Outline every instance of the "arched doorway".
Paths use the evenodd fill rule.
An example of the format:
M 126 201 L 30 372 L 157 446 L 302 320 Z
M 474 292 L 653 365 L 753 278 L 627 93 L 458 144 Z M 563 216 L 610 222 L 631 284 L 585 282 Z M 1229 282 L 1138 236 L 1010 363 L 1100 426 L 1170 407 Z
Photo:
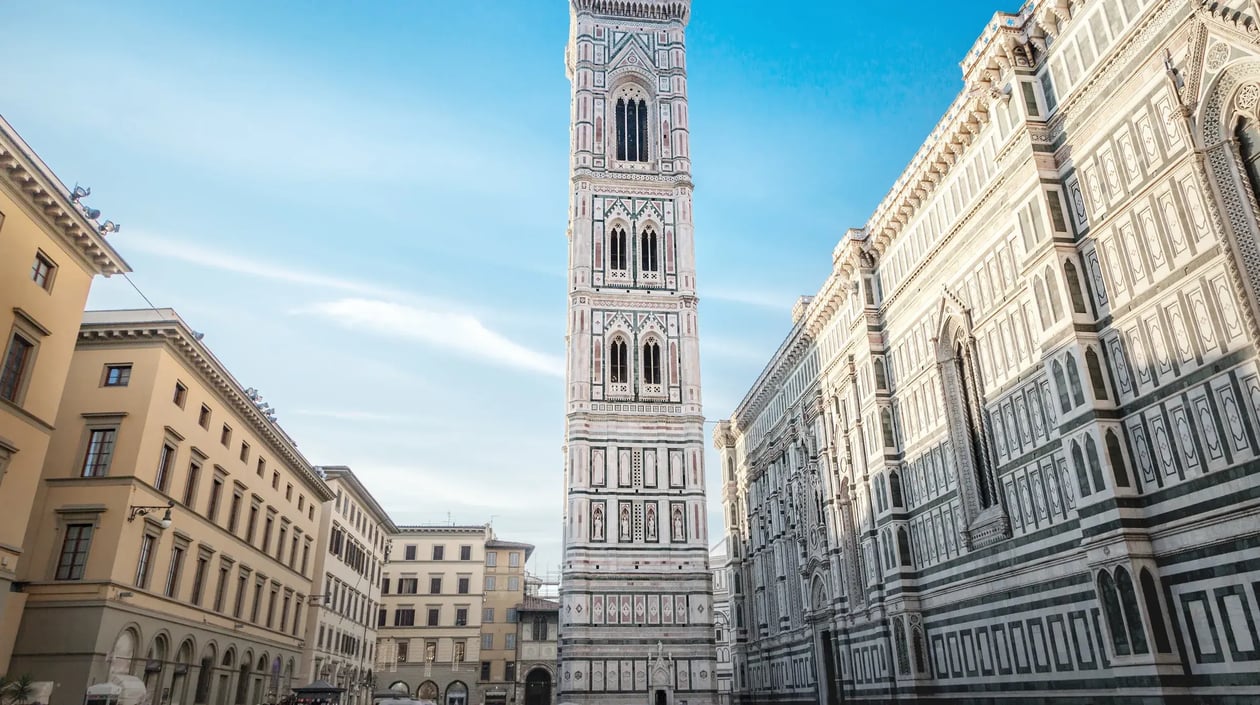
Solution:
M 436 705 L 439 695 L 439 687 L 432 681 L 426 681 L 421 684 L 417 690 L 417 699 L 423 703 L 430 705 Z
M 545 668 L 535 668 L 528 673 L 525 686 L 525 705 L 551 705 L 551 675 Z
M 446 694 L 445 705 L 468 705 L 468 689 L 464 683 L 457 681 L 447 686 Z

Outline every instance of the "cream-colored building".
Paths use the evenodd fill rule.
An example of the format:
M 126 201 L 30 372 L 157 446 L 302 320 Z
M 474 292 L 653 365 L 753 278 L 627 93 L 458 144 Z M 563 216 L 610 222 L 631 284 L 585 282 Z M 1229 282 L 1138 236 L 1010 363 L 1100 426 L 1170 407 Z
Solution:
M 128 272 L 129 268 L 102 235 L 101 226 L 76 202 L 75 197 L 5 120 L 0 118 L 0 332 L 0 455 L 0 495 L 6 508 L 0 515 L 0 673 L 16 674 L 8 664 L 26 596 L 13 585 L 25 559 L 22 549 L 41 471 L 57 419 L 64 383 L 74 349 L 74 339 L 93 278 Z
M 178 704 L 249 705 L 273 701 L 294 683 L 305 637 L 307 597 L 312 594 L 321 506 L 335 497 L 281 428 L 268 418 L 195 332 L 172 310 L 94 311 L 84 314 L 24 548 L 33 559 L 22 564 L 21 577 L 27 600 L 10 671 L 57 683 L 51 705 L 80 703 L 88 685 L 111 681 L 122 688 L 125 700 L 147 697 L 154 705 Z
M 558 659 L 558 638 L 560 603 L 539 597 L 531 591 L 516 608 L 518 617 L 517 628 L 517 643 L 514 703 L 518 705 L 551 705 L 555 702 L 556 682 L 555 676 Z
M 868 220 L 825 253 L 834 270 L 814 296 L 800 300 L 786 339 L 714 440 L 722 456 L 736 636 L 733 651 L 736 703 L 1197 703 L 1256 702 L 1260 694 L 1260 608 L 1260 236 L 1260 4 L 1253 1 L 1077 0 L 1028 2 L 993 17 L 962 61 L 963 90 Z
M 340 465 L 315 468 L 334 494 L 334 500 L 323 507 L 314 575 L 316 594 L 311 596 L 311 617 L 306 628 L 306 642 L 301 672 L 303 681 L 323 680 L 346 689 L 341 701 L 345 705 L 359 705 L 370 702 L 373 685 L 373 670 L 382 570 L 389 538 L 398 528 L 351 470 Z
M 450 705 L 473 705 L 482 701 L 477 691 L 479 667 L 486 543 L 495 540 L 490 525 L 473 526 L 402 526 L 390 539 L 388 560 L 381 579 L 382 605 L 378 613 L 377 686 L 407 692 L 420 700 Z
M 514 690 L 518 668 L 517 660 L 519 615 L 518 608 L 526 593 L 526 565 L 534 549 L 532 545 L 492 539 L 485 544 L 484 598 L 482 611 L 479 686 L 484 698 L 484 705 L 502 705 L 508 702 L 516 702 Z

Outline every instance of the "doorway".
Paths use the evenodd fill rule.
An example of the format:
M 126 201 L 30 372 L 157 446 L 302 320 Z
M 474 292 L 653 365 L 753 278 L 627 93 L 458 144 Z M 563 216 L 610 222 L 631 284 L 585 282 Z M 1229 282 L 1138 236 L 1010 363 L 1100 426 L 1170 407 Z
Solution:
M 525 705 L 551 705 L 551 677 L 548 671 L 542 668 L 535 668 L 527 675 L 525 687 Z
M 823 687 L 826 699 L 826 705 L 840 705 L 839 686 L 836 676 L 836 665 L 832 640 L 830 631 L 822 631 L 820 635 L 821 645 L 821 660 L 823 664 L 823 674 L 824 678 Z
M 667 695 L 665 690 L 659 689 L 655 691 L 654 705 L 667 705 Z

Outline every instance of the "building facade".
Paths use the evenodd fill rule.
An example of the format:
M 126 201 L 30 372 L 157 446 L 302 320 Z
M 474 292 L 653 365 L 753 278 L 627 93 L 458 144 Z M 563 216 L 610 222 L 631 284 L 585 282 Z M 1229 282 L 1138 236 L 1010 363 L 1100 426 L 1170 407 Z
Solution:
M 422 702 L 444 705 L 476 705 L 484 700 L 478 689 L 486 544 L 495 538 L 490 526 L 443 526 L 402 526 L 389 538 L 389 557 L 381 578 L 381 607 L 378 612 L 377 686 L 407 692 Z
M 307 596 L 311 594 L 320 506 L 334 496 L 278 425 L 266 415 L 194 332 L 171 309 L 89 312 L 83 317 L 33 512 L 25 553 L 40 558 L 23 564 L 21 579 L 27 601 L 10 670 L 57 684 L 50 705 L 79 703 L 88 685 L 112 682 L 129 698 L 147 698 L 150 703 L 236 705 L 276 702 L 294 684 L 305 633 Z
M 80 198 L 66 187 L 5 120 L 0 122 L 0 335 L 0 451 L 0 494 L 8 508 L 0 517 L 0 673 L 16 674 L 8 666 L 27 595 L 13 586 L 24 561 L 22 549 L 48 447 L 55 428 L 64 385 L 74 350 L 75 336 L 93 277 L 129 272 L 128 266 L 106 240 L 94 213 L 79 205 Z
M 346 705 L 367 705 L 375 686 L 373 674 L 382 571 L 389 539 L 397 530 L 391 519 L 349 468 L 342 466 L 322 466 L 315 469 L 335 496 L 330 505 L 325 505 L 321 514 L 314 573 L 316 594 L 310 596 L 310 618 L 305 628 L 305 645 L 301 671 L 302 685 L 320 679 L 346 689 L 341 701 Z
M 732 635 L 731 620 L 730 587 L 732 572 L 728 549 L 729 538 L 724 537 L 710 549 L 709 557 L 712 580 L 714 620 L 714 636 L 716 651 L 716 674 L 718 705 L 725 705 L 731 702 L 733 674 L 731 652 Z
M 560 604 L 530 593 L 515 607 L 519 617 L 517 625 L 518 632 L 516 661 L 518 665 L 513 684 L 515 696 L 511 701 L 517 705 L 551 705 L 555 704 L 558 627 Z
M 966 87 L 864 227 L 850 232 L 832 253 L 833 273 L 815 296 L 801 300 L 790 334 L 730 419 L 714 430 L 726 479 L 724 495 L 732 561 L 737 700 L 750 703 L 1006 702 L 1244 702 L 1260 696 L 1256 626 L 1260 579 L 1260 367 L 1256 366 L 1260 155 L 1260 16 L 1255 2 L 1189 3 L 1176 0 L 1030 2 L 1017 14 L 998 13 L 961 64 Z
M 713 623 L 705 513 L 703 417 L 701 399 L 688 123 L 685 30 L 690 10 L 689 0 L 571 0 L 571 32 L 565 60 L 572 87 L 572 128 L 566 441 L 566 484 L 560 640 L 559 703 L 711 703 L 715 693 Z
M 482 705 L 502 705 L 515 701 L 518 663 L 519 634 L 518 627 L 520 620 L 518 608 L 526 594 L 527 577 L 526 565 L 534 549 L 532 545 L 494 539 L 485 543 L 484 594 L 482 608 L 480 664 L 478 687 L 483 696 Z

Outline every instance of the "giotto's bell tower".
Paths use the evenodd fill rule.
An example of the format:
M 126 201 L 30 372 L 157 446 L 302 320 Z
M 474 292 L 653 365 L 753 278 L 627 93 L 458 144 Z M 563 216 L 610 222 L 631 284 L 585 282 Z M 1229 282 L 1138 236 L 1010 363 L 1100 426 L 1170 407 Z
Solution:
M 560 703 L 707 705 L 715 702 L 715 657 L 703 463 L 704 457 L 690 167 L 685 36 L 690 0 L 571 0 L 571 33 L 566 58 L 571 85 L 571 179 L 567 385 L 565 535 L 558 685 Z

